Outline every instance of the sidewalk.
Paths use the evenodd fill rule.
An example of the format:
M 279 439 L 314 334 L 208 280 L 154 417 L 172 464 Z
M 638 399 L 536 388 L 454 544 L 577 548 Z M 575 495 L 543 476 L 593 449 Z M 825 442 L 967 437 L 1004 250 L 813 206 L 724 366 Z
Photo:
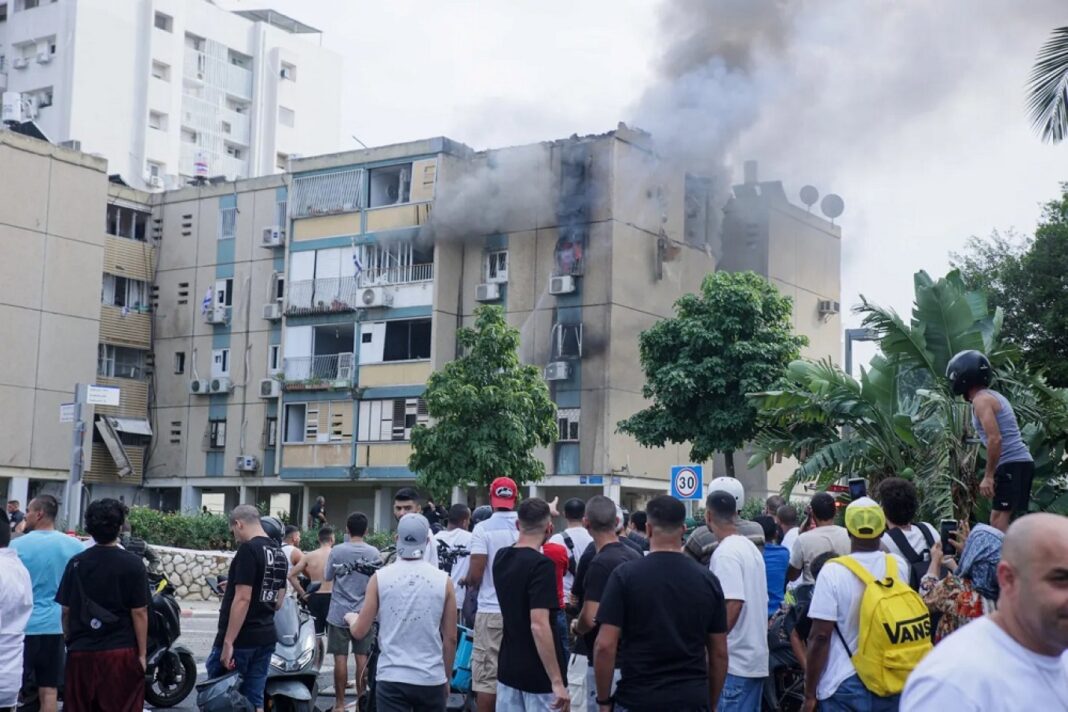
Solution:
M 197 618 L 204 617 L 217 617 L 219 612 L 220 604 L 220 600 L 201 601 L 193 600 L 181 600 L 179 603 L 183 617 L 193 617 Z

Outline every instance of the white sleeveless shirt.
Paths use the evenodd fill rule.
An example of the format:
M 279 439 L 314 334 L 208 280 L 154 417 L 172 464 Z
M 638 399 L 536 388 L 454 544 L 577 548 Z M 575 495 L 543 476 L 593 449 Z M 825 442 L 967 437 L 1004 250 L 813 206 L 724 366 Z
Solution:
M 448 574 L 423 560 L 411 560 L 397 559 L 394 563 L 377 571 L 379 606 L 378 615 L 379 631 L 378 636 L 380 651 L 377 669 L 377 680 L 425 686 L 445 685 L 451 672 L 444 669 L 443 646 L 440 629 L 445 602 Z

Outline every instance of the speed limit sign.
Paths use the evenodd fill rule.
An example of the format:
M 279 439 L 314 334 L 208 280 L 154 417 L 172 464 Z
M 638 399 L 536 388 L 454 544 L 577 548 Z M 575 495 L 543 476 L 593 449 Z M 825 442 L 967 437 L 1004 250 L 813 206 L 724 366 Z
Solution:
M 681 500 L 698 500 L 702 499 L 703 470 L 701 465 L 687 465 L 673 467 L 671 473 L 671 489 L 670 494 L 674 497 Z

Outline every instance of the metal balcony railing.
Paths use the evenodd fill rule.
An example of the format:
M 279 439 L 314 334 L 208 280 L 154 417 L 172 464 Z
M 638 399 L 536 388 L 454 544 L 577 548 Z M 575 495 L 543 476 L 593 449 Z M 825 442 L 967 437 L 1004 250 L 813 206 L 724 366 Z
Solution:
M 361 272 L 356 280 L 360 288 L 375 286 L 404 284 L 433 281 L 433 263 L 420 264 L 373 269 L 367 269 Z
M 358 287 L 353 277 L 293 281 L 288 286 L 287 315 L 301 314 L 328 313 L 354 311 L 357 307 Z
M 341 381 L 352 383 L 354 372 L 354 357 L 352 352 L 329 354 L 304 357 L 288 357 L 284 359 L 284 379 L 287 384 L 303 383 L 312 384 L 319 382 L 332 382 Z

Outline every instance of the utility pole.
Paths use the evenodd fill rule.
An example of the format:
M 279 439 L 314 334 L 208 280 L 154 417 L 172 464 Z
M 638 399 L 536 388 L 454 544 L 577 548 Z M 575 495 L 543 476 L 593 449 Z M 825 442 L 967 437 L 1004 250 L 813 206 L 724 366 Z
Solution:
M 81 383 L 75 385 L 75 395 L 73 407 L 73 429 L 71 453 L 71 462 L 64 506 L 67 529 L 76 531 L 81 524 L 82 500 L 82 478 L 84 465 L 84 450 L 83 445 L 86 426 L 82 416 L 86 395 L 86 387 Z

